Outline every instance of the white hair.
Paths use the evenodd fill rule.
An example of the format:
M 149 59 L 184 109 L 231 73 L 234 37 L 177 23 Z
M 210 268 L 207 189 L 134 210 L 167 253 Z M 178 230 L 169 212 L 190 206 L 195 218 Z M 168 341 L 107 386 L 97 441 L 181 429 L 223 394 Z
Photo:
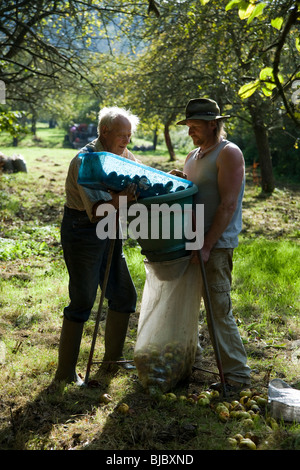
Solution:
M 136 130 L 140 120 L 137 116 L 131 113 L 131 111 L 122 108 L 116 107 L 105 107 L 100 110 L 98 117 L 98 132 L 100 136 L 100 130 L 103 125 L 107 126 L 110 129 L 115 118 L 120 116 L 124 117 L 130 121 L 131 125 L 131 130 L 133 134 Z

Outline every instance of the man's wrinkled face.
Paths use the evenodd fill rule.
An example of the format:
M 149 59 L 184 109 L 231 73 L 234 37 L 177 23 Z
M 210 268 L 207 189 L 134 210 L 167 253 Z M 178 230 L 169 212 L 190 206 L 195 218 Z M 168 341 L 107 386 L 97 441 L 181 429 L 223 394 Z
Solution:
M 110 129 L 106 126 L 103 126 L 101 133 L 101 140 L 104 145 L 106 150 L 113 153 L 118 155 L 122 155 L 127 146 L 130 142 L 131 136 L 131 124 L 129 120 L 122 116 L 118 116 L 120 117 L 115 118 Z
M 185 122 L 189 129 L 189 135 L 192 139 L 195 146 L 201 146 L 207 139 L 211 138 L 214 134 L 214 130 L 216 126 L 216 121 L 208 121 L 199 119 L 192 119 Z

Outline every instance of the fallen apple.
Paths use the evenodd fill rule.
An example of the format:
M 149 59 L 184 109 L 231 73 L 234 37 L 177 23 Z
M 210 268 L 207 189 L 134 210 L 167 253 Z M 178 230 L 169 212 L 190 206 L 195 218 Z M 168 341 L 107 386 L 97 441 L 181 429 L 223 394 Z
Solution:
M 212 396 L 211 392 L 207 391 L 204 391 L 200 393 L 199 398 L 208 398 L 208 399 L 212 398 Z
M 220 395 L 218 390 L 211 390 L 210 394 L 212 399 L 217 398 L 219 398 L 219 394 Z
M 166 392 L 165 397 L 169 400 L 176 400 L 177 398 L 175 394 L 171 392 L 167 393 Z
M 233 447 L 236 448 L 238 444 L 238 441 L 234 438 L 229 437 L 228 439 L 228 443 Z
M 255 405 L 257 406 L 257 402 L 255 400 L 251 399 L 249 399 L 246 403 L 245 405 L 247 409 L 251 409 L 251 407 Z
M 237 411 L 236 418 L 239 419 L 248 419 L 250 418 L 251 420 L 251 414 L 250 416 L 249 412 L 245 411 Z
M 200 397 L 197 402 L 198 405 L 202 406 L 206 406 L 210 404 L 210 402 L 209 398 L 201 397 Z
M 279 426 L 277 422 L 274 418 L 270 417 L 267 419 L 267 423 L 271 428 L 273 430 L 277 430 Z
M 191 399 L 195 401 L 196 403 L 198 399 L 199 398 L 197 394 L 196 393 L 192 393 L 188 395 L 188 399 Z
M 250 411 L 252 411 L 256 413 L 259 413 L 260 411 L 260 407 L 256 404 L 254 405 L 252 405 Z
M 236 441 L 239 442 L 245 437 L 242 435 L 242 434 L 238 433 L 234 435 L 234 439 L 238 440 Z
M 259 441 L 259 440 L 258 436 L 253 433 L 252 431 L 248 431 L 248 433 L 247 431 L 244 437 L 247 438 L 251 439 L 257 446 Z
M 228 420 L 230 416 L 229 413 L 229 410 L 225 411 L 221 411 L 218 413 L 219 419 L 223 422 L 229 421 Z
M 189 397 L 187 398 L 187 402 L 192 404 L 192 405 L 196 404 L 196 400 L 193 399 L 195 398 Z
M 243 396 L 250 397 L 251 397 L 253 393 L 250 389 L 245 389 L 247 390 L 242 390 L 240 393 L 240 397 L 245 397 Z
M 108 404 L 109 403 L 112 401 L 112 397 L 109 394 L 105 393 L 101 395 L 99 399 L 100 403 Z
M 250 450 L 254 450 L 256 449 L 256 445 L 251 439 L 247 438 L 242 438 L 239 443 L 239 447 L 244 448 L 246 448 Z
M 239 401 L 242 406 L 246 406 L 247 403 L 250 399 L 250 397 L 246 396 L 242 396 Z
M 117 411 L 121 413 L 122 414 L 126 414 L 128 413 L 130 408 L 129 407 L 126 403 L 122 403 L 117 407 Z
M 252 419 L 251 418 L 247 418 L 247 419 L 242 420 L 242 426 L 248 429 L 254 427 L 254 423 Z
M 223 402 L 223 405 L 229 410 L 233 409 L 232 408 L 231 403 L 227 402 Z
M 178 398 L 179 401 L 187 401 L 187 397 L 184 395 L 180 395 Z
M 227 407 L 222 403 L 218 403 L 215 408 L 215 410 L 218 414 L 219 413 L 222 411 L 226 412 L 229 411 Z
M 260 406 L 266 406 L 268 402 L 268 399 L 263 397 L 257 397 L 256 400 L 257 405 Z
M 240 402 L 236 400 L 235 400 L 231 402 L 232 408 L 235 409 L 241 406 Z

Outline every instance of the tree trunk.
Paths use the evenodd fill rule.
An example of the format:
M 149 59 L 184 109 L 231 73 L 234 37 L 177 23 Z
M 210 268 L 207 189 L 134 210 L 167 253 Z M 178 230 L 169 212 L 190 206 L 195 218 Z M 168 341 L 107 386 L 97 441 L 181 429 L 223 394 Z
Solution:
M 154 131 L 153 140 L 153 146 L 154 150 L 156 150 L 158 137 L 157 131 L 157 127 Z
M 272 193 L 275 188 L 275 184 L 273 172 L 271 155 L 270 150 L 268 136 L 268 131 L 263 121 L 264 114 L 256 105 L 253 101 L 249 100 L 249 109 L 252 120 L 252 125 L 254 132 L 259 158 L 259 163 L 261 174 L 261 186 L 263 191 L 268 193 Z
M 164 136 L 166 144 L 170 157 L 170 161 L 174 161 L 176 158 L 175 159 L 175 154 L 169 131 L 169 127 L 170 123 L 169 121 L 165 124 L 164 129 Z
M 36 118 L 33 114 L 31 121 L 31 132 L 35 137 L 36 133 Z

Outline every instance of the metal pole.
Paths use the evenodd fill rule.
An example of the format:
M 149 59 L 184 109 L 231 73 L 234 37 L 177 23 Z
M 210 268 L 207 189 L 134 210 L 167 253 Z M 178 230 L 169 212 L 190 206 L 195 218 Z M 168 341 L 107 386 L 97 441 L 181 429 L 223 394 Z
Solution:
M 87 386 L 88 382 L 95 346 L 99 327 L 103 304 L 105 297 L 108 279 L 110 271 L 113 253 L 114 252 L 115 240 L 118 224 L 118 211 L 116 217 L 116 224 L 115 237 L 112 237 L 110 241 L 109 249 L 104 279 L 103 284 L 101 291 L 101 295 L 98 308 L 92 341 L 90 351 L 87 367 L 84 383 Z

